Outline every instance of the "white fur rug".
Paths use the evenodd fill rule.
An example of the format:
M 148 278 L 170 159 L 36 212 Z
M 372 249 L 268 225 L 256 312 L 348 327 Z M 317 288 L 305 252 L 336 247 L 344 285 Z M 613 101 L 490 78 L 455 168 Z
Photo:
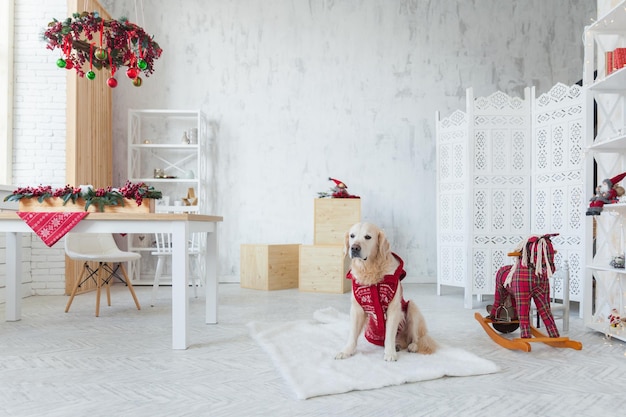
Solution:
M 252 322 L 248 324 L 252 337 L 263 347 L 288 385 L 293 389 L 297 398 L 305 399 L 317 396 L 343 393 L 355 390 L 366 390 L 407 383 L 430 380 L 448 376 L 467 376 L 493 373 L 500 370 L 494 362 L 479 357 L 462 349 L 445 345 L 445 341 L 438 341 L 442 346 L 434 355 L 424 355 L 401 351 L 397 362 L 384 362 L 383 357 L 383 348 L 369 343 L 361 335 L 355 356 L 342 360 L 335 360 L 334 356 L 341 350 L 347 339 L 349 327 L 349 316 L 332 308 L 328 308 L 314 312 L 314 319 L 276 323 Z

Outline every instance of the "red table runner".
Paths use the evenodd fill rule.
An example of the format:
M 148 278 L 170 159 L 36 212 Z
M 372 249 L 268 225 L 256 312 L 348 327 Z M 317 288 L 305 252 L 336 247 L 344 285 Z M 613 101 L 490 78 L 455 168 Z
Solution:
M 27 224 L 42 240 L 48 247 L 51 247 L 83 219 L 89 213 L 84 210 L 79 212 L 17 212 L 18 216 L 24 220 Z

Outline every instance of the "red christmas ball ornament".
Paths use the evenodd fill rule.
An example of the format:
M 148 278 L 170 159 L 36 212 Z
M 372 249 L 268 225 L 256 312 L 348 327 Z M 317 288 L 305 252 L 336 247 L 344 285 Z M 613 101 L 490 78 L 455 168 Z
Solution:
M 136 87 L 140 87 L 142 85 L 142 81 L 141 77 L 137 76 L 133 81 L 133 85 Z
M 101 61 L 103 61 L 107 59 L 108 58 L 108 54 L 106 50 L 105 49 L 100 47 L 96 49 L 94 54 L 95 58 Z
M 107 83 L 110 88 L 114 88 L 116 87 L 118 83 L 116 79 L 113 77 L 111 77 L 107 79 Z
M 65 68 L 66 66 L 66 61 L 64 59 L 60 58 L 56 61 L 56 65 L 60 68 Z
M 135 79 L 136 79 L 139 73 L 138 69 L 133 67 L 130 67 L 126 72 L 127 77 L 134 80 Z
M 74 66 L 74 65 L 72 61 L 71 60 L 67 60 L 66 63 L 65 68 L 69 70 L 75 67 Z

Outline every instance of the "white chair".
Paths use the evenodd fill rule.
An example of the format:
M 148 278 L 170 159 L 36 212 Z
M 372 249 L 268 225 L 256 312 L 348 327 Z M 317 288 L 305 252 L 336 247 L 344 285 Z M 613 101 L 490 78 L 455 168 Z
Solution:
M 189 277 L 189 283 L 194 287 L 194 295 L 197 299 L 197 287 L 203 285 L 203 280 L 204 272 L 200 258 L 203 254 L 202 237 L 206 235 L 203 233 L 191 233 L 191 238 L 189 242 L 188 253 L 188 257 L 190 270 Z M 172 236 L 168 233 L 155 233 L 156 246 L 156 250 L 150 253 L 157 258 L 157 263 L 153 285 L 151 301 L 151 306 L 155 305 L 156 298 L 166 258 L 172 256 Z M 172 275 L 176 272 L 172 270 Z
M 563 320 L 562 329 L 565 333 L 569 331 L 570 301 L 569 297 L 570 291 L 570 275 L 569 264 L 567 260 L 563 260 L 562 268 L 557 268 L 557 269 L 550 279 L 550 309 L 555 320 Z M 534 301 L 531 304 L 531 318 L 536 315 L 536 323 L 538 329 L 540 326 L 540 320 Z M 555 295 L 560 286 L 562 297 L 561 299 L 557 299 Z
M 102 285 L 106 287 L 108 305 L 111 306 L 110 289 L 111 281 L 115 278 L 126 284 L 132 296 L 138 310 L 140 310 L 140 305 L 138 301 L 131 282 L 122 263 L 138 260 L 142 256 L 137 253 L 123 251 L 119 249 L 112 235 L 107 233 L 100 234 L 74 233 L 68 233 L 65 237 L 65 253 L 70 259 L 84 262 L 82 271 L 76 283 L 66 306 L 65 312 L 68 312 L 78 289 L 83 283 L 90 279 L 94 280 L 97 288 L 96 311 L 95 316 L 99 317 L 99 311 Z M 97 262 L 98 266 L 94 270 L 88 262 Z

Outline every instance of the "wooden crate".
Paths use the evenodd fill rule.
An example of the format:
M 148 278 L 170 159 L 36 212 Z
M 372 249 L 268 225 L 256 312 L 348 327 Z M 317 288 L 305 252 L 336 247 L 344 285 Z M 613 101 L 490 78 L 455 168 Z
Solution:
M 343 245 L 346 233 L 353 224 L 360 222 L 361 216 L 361 199 L 335 198 L 317 198 L 314 203 L 314 245 Z
M 259 244 L 242 244 L 240 248 L 240 287 L 245 288 L 264 290 L 275 290 L 293 288 L 298 288 L 299 244 L 281 244 L 277 245 Z
M 340 293 L 345 293 L 351 289 L 351 281 L 345 277 L 349 269 L 350 262 L 348 257 L 344 256 L 344 249 L 343 245 L 300 245 L 300 252 L 299 279 L 299 290 L 309 292 Z

